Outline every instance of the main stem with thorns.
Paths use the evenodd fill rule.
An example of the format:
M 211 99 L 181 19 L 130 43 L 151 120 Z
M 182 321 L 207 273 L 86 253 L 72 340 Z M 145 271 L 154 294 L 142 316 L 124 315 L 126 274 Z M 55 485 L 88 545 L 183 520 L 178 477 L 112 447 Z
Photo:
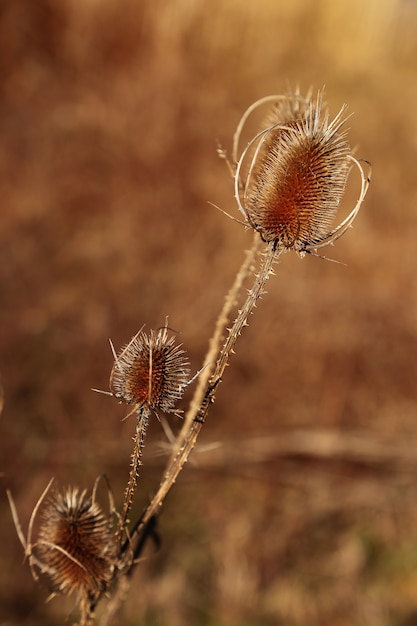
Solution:
M 207 416 L 210 405 L 214 402 L 216 389 L 221 379 L 230 357 L 233 352 L 237 341 L 244 327 L 248 325 L 248 317 L 252 312 L 259 298 L 263 294 L 265 285 L 271 273 L 273 265 L 283 250 L 275 250 L 273 245 L 269 245 L 263 255 L 260 269 L 255 278 L 246 300 L 239 312 L 220 351 L 215 367 L 206 384 L 202 398 L 197 402 L 193 402 L 187 417 L 188 426 L 186 432 L 182 432 L 180 446 L 174 457 L 170 461 L 159 489 L 148 506 L 132 538 L 139 534 L 148 522 L 159 510 L 166 496 L 186 462 Z

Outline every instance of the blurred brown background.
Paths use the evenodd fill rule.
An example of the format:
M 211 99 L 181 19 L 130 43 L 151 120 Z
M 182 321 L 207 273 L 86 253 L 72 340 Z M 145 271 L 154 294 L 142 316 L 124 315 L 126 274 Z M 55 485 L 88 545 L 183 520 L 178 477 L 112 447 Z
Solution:
M 133 420 L 121 421 L 126 411 L 110 398 L 90 392 L 91 387 L 107 388 L 112 359 L 108 338 L 119 348 L 142 326 L 159 328 L 167 316 L 188 350 L 194 371 L 200 367 L 217 313 L 252 236 L 208 204 L 210 200 L 235 215 L 232 180 L 216 153 L 217 139 L 228 149 L 239 117 L 253 100 L 300 85 L 301 91 L 324 86 L 333 115 L 345 101 L 355 114 L 349 121 L 351 143 L 374 165 L 371 190 L 352 231 L 325 254 L 347 265 L 286 254 L 234 356 L 193 457 L 170 494 L 159 523 L 163 547 L 138 567 L 120 624 L 155 626 L 343 625 L 410 626 L 417 623 L 417 306 L 415 241 L 417 236 L 417 3 L 413 0 L 174 0 L 3 0 L 0 4 L 0 191 L 0 367 L 5 406 L 0 418 L 1 474 L 0 625 L 62 624 L 72 605 L 58 600 L 45 605 L 47 591 L 33 583 L 11 520 L 4 489 L 12 489 L 25 529 L 33 506 L 51 476 L 60 484 L 76 483 L 89 489 L 98 473 L 108 473 L 119 506 L 128 470 Z M 164 460 L 158 453 L 165 438 L 155 419 L 149 434 L 137 512 L 141 509 L 159 482 Z

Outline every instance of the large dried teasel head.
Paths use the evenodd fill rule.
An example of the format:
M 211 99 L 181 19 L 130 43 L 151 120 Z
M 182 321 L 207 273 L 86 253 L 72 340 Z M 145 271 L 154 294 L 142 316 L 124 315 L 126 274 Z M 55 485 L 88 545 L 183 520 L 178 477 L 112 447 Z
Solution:
M 319 93 L 314 100 L 310 97 L 302 98 L 298 93 L 285 96 L 269 96 L 256 102 L 246 111 L 239 124 L 234 137 L 233 158 L 236 163 L 235 176 L 235 193 L 239 208 L 252 228 L 258 231 L 264 241 L 272 244 L 278 249 L 293 249 L 301 254 L 314 251 L 335 241 L 350 227 L 358 212 L 368 189 L 369 176 L 365 175 L 362 164 L 353 156 L 343 126 L 345 122 L 345 106 L 332 121 Z M 359 169 L 361 180 L 359 199 L 351 212 L 335 229 L 331 227 L 345 191 L 346 184 L 352 167 Z M 242 130 L 249 116 L 262 105 L 272 103 L 273 106 L 261 130 L 249 143 L 239 157 L 238 146 Z
M 137 333 L 115 359 L 110 378 L 110 386 L 112 395 L 120 401 L 130 405 L 134 405 L 135 409 L 144 408 L 167 413 L 175 411 L 175 406 L 182 396 L 189 381 L 190 369 L 188 360 L 181 344 L 176 344 L 174 336 L 169 336 L 168 328 L 165 326 L 156 331 L 152 330 L 148 334 L 142 330 Z
M 75 594 L 81 611 L 81 624 L 88 624 L 97 601 L 108 588 L 112 580 L 117 561 L 117 544 L 112 529 L 112 519 L 110 515 L 106 515 L 96 501 L 97 480 L 91 496 L 85 490 L 81 491 L 76 487 L 69 487 L 61 491 L 54 490 L 48 494 L 52 483 L 52 479 L 35 506 L 30 520 L 27 539 L 23 534 L 11 495 L 8 493 L 13 516 L 18 534 L 29 560 L 33 576 L 37 579 L 39 573 L 46 577 L 54 595 L 59 592 L 66 595 Z M 39 530 L 36 541 L 32 542 L 33 528 L 38 511 L 40 514 Z

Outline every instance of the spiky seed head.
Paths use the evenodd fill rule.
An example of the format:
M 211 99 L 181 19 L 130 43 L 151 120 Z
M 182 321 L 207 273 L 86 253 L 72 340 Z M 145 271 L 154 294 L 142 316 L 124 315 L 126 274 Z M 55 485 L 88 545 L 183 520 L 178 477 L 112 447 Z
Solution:
M 298 121 L 304 120 L 311 105 L 311 95 L 310 93 L 303 99 L 298 92 L 285 97 L 275 101 L 266 115 L 265 120 L 262 125 L 262 128 L 270 128 L 279 125 L 284 126 L 288 124 L 291 125 Z
M 344 192 L 349 170 L 351 166 L 348 156 L 350 149 L 345 133 L 340 132 L 341 115 L 330 123 L 320 98 L 316 102 L 310 101 L 304 106 L 282 106 L 276 108 L 274 118 L 284 117 L 282 121 L 268 133 L 264 152 L 255 170 L 247 195 L 246 211 L 250 222 L 267 242 L 273 241 L 286 248 L 293 248 L 300 251 L 322 238 L 329 230 Z
M 181 344 L 176 344 L 175 337 L 168 335 L 168 328 L 164 327 L 156 331 L 150 330 L 149 334 L 143 331 L 139 332 L 121 352 L 116 359 L 110 377 L 110 385 L 111 391 L 116 398 L 127 404 L 167 412 L 174 412 L 176 403 L 182 396 L 190 375 L 189 361 Z
M 247 174 L 243 175 L 242 161 L 249 158 L 250 152 L 246 148 L 237 166 L 237 176 L 243 176 L 243 181 L 236 180 L 236 188 L 244 190 L 237 193 L 239 206 L 251 226 L 258 231 L 264 241 L 273 243 L 277 247 L 296 250 L 301 253 L 313 249 L 317 243 L 322 245 L 325 240 L 329 243 L 346 230 L 347 219 L 340 227 L 331 232 L 331 226 L 345 191 L 347 179 L 353 164 L 359 167 L 362 177 L 362 191 L 359 203 L 348 219 L 353 220 L 367 190 L 367 184 L 360 165 L 351 155 L 346 133 L 342 128 L 345 121 L 343 108 L 333 120 L 329 122 L 329 113 L 319 93 L 315 101 L 309 96 L 304 99 L 297 94 L 277 100 L 269 114 L 260 132 L 249 144 L 252 152 Z
M 42 565 L 42 569 L 49 577 L 54 590 L 66 594 L 77 593 L 81 603 L 94 602 L 108 587 L 112 578 L 116 560 L 116 544 L 111 528 L 111 519 L 105 515 L 99 505 L 83 491 L 80 494 L 78 487 L 70 487 L 62 491 L 56 491 L 48 498 L 42 511 L 41 524 L 36 545 L 36 557 Z

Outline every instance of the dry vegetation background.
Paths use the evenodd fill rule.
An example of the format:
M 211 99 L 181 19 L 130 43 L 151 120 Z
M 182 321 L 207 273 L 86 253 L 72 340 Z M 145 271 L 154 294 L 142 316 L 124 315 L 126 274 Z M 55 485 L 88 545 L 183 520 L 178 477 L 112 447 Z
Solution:
M 417 623 L 417 244 L 417 4 L 412 0 L 170 0 L 4 0 L 0 5 L 0 138 L 1 205 L 0 224 L 0 368 L 6 403 L 0 419 L 1 471 L 0 625 L 62 624 L 72 605 L 58 600 L 45 605 L 46 589 L 33 584 L 6 505 L 5 487 L 11 488 L 24 524 L 51 475 L 60 483 L 90 487 L 99 473 L 108 473 L 119 505 L 127 476 L 133 421 L 121 421 L 126 411 L 111 399 L 91 392 L 90 387 L 107 388 L 112 359 L 107 338 L 119 348 L 145 323 L 147 328 L 163 326 L 166 314 L 188 350 L 195 371 L 200 366 L 217 313 L 252 236 L 209 205 L 209 200 L 234 213 L 232 180 L 216 153 L 216 140 L 228 148 L 238 119 L 252 100 L 299 84 L 302 90 L 324 86 L 334 115 L 345 101 L 349 104 L 351 141 L 373 163 L 373 186 L 354 227 L 327 255 L 347 265 L 285 254 L 227 372 L 197 449 L 169 497 L 159 522 L 162 549 L 151 549 L 137 571 L 120 625 L 317 626 L 411 626 Z M 163 467 L 161 426 L 155 421 L 149 434 L 137 512 L 142 508 L 158 482 Z

